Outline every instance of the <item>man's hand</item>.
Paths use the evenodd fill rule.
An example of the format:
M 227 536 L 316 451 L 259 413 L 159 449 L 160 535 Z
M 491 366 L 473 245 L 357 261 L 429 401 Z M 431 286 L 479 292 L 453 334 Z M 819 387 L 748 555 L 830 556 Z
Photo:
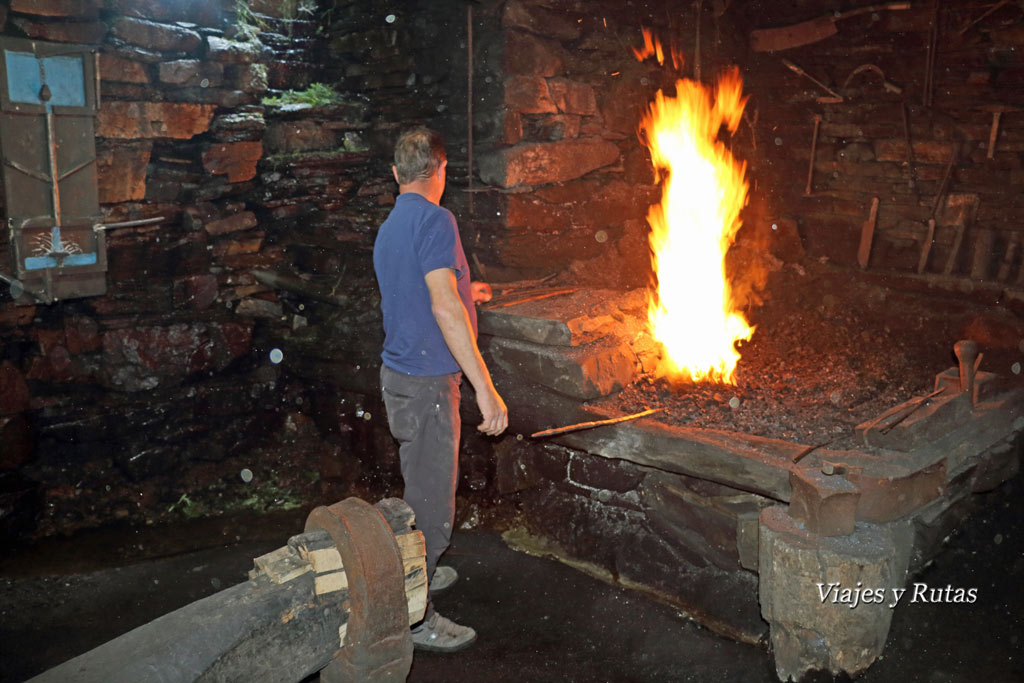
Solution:
M 451 353 L 476 392 L 477 403 L 484 420 L 477 429 L 487 435 L 498 435 L 506 429 L 508 424 L 507 406 L 495 389 L 489 373 L 479 351 L 467 311 L 459 295 L 454 271 L 447 268 L 432 270 L 424 276 L 430 294 L 432 309 L 437 324 Z
M 477 429 L 485 434 L 496 436 L 500 434 L 507 428 L 508 422 L 507 408 L 502 398 L 492 386 L 489 391 L 477 392 L 477 404 L 483 416 L 483 420 Z
M 491 288 L 487 283 L 481 282 L 472 282 L 471 285 L 472 299 L 475 304 L 490 302 L 493 296 Z

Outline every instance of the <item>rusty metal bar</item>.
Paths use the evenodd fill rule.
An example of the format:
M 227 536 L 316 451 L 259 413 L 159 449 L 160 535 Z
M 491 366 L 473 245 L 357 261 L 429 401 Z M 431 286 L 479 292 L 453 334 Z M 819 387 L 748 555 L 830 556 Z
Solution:
M 93 227 L 94 231 L 104 231 L 112 228 L 131 227 L 139 226 L 158 223 L 166 220 L 166 217 L 161 216 L 159 217 L 119 222 L 107 224 L 95 224 Z

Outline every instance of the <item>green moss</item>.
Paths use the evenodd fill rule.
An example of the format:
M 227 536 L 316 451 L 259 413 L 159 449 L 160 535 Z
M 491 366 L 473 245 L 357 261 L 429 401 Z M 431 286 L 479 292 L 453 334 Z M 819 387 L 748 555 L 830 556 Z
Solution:
M 234 5 L 236 32 L 234 39 L 245 41 L 250 41 L 256 38 L 261 31 L 267 29 L 267 24 L 263 18 L 251 10 L 248 4 L 247 0 L 236 0 Z
M 307 89 L 299 91 L 289 90 L 277 97 L 266 97 L 262 101 L 265 106 L 281 106 L 295 104 L 307 104 L 314 107 L 338 103 L 342 100 L 340 94 L 330 85 L 319 83 L 312 83 Z
M 271 471 L 265 477 L 261 477 L 244 487 L 231 487 L 227 491 L 222 483 L 217 483 L 205 490 L 191 491 L 192 497 L 186 492 L 166 510 L 169 515 L 183 517 L 188 519 L 207 518 L 244 511 L 251 512 L 262 512 L 290 510 L 302 507 L 303 502 L 301 493 L 288 487 L 281 482 L 276 472 Z

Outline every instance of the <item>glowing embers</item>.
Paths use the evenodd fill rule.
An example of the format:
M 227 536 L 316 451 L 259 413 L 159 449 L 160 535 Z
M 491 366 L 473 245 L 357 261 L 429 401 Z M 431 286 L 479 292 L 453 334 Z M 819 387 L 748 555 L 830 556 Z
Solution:
M 651 207 L 647 218 L 651 228 L 650 245 L 657 288 L 650 293 L 648 317 L 653 337 L 665 346 L 665 373 L 674 376 L 734 384 L 733 374 L 740 355 L 736 348 L 737 341 L 750 339 L 754 331 L 734 305 L 730 283 L 725 274 L 725 256 L 741 224 L 739 215 L 747 200 L 745 164 L 735 159 L 717 135 L 723 126 L 733 134 L 739 125 L 746 100 L 742 95 L 742 81 L 736 68 L 721 75 L 713 89 L 690 79 L 678 79 L 673 97 L 660 90 L 639 124 L 641 137 L 650 149 L 656 176 L 663 185 L 661 202 Z M 645 49 L 635 55 L 661 54 L 660 45 L 645 31 Z M 673 55 L 673 63 L 680 64 L 682 60 Z

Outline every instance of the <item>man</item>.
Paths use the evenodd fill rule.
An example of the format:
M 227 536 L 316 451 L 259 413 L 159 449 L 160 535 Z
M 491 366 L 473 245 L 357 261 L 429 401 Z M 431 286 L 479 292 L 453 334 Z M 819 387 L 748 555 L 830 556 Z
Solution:
M 385 336 L 380 380 L 391 432 L 400 443 L 400 459 L 405 488 L 404 498 L 415 511 L 417 528 L 425 534 L 428 592 L 437 592 L 458 578 L 454 568 L 436 566 L 449 544 L 454 517 L 460 423 L 460 383 L 463 373 L 473 386 L 483 419 L 477 430 L 495 436 L 507 428 L 507 410 L 492 381 L 476 344 L 476 318 L 468 267 L 454 216 L 438 204 L 445 188 L 447 162 L 442 137 L 436 132 L 419 126 L 402 134 L 396 144 L 392 170 L 401 191 L 394 208 L 379 230 L 374 247 L 374 266 L 380 290 Z M 476 632 L 437 614 L 429 598 L 425 619 L 413 629 L 413 644 L 420 649 L 452 653 L 475 641 Z

